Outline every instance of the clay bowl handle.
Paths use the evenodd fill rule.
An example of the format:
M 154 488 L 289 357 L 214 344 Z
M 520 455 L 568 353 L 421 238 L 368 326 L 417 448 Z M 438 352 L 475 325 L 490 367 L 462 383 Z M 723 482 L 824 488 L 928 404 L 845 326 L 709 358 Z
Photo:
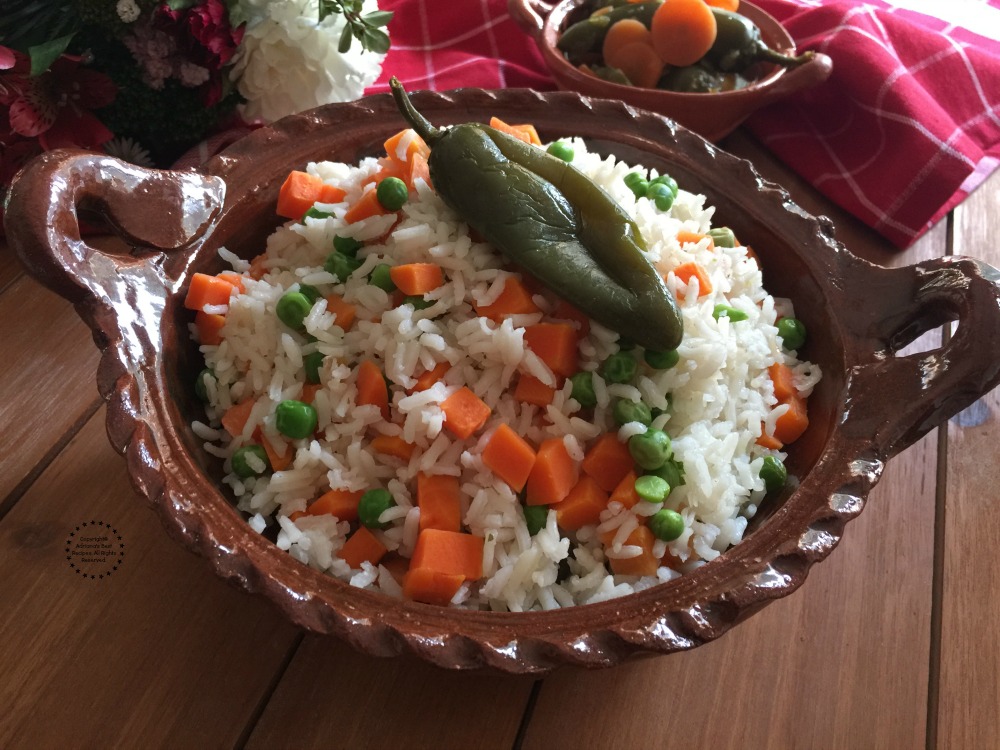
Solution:
M 194 249 L 214 224 L 222 208 L 226 185 L 218 178 L 191 173 L 145 169 L 105 155 L 75 150 L 54 150 L 32 160 L 13 180 L 6 209 L 5 228 L 9 243 L 33 276 L 76 305 L 83 316 L 130 303 L 129 296 L 141 287 L 145 295 L 167 294 L 181 277 L 194 252 L 175 252 Z M 81 236 L 78 211 L 83 209 L 103 215 L 117 235 L 132 247 L 130 254 L 115 254 L 93 248 Z M 170 254 L 156 262 L 150 262 L 150 255 Z
M 1000 362 L 995 343 L 1000 340 L 1000 271 L 973 258 L 945 257 L 902 268 L 891 269 L 868 266 L 847 283 L 860 284 L 869 303 L 845 312 L 848 323 L 871 348 L 871 360 L 850 368 L 841 431 L 849 439 L 867 439 L 880 454 L 888 457 L 897 454 L 1000 383 Z M 955 319 L 960 325 L 948 342 L 937 350 L 901 357 L 891 355 L 922 333 Z
M 545 2 L 545 0 L 509 0 L 508 8 L 512 17 L 519 26 L 536 40 L 540 40 L 547 16 L 557 4 L 556 2 Z
M 815 53 L 811 59 L 795 67 L 787 69 L 775 83 L 766 89 L 766 93 L 763 97 L 762 105 L 785 98 L 794 93 L 812 88 L 827 80 L 831 75 L 833 67 L 833 61 L 828 55 L 821 53 Z

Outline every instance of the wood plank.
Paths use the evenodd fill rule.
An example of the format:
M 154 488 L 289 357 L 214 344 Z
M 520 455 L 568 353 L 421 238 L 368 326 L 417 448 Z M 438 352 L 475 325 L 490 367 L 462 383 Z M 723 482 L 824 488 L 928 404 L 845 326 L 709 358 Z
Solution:
M 71 305 L 26 276 L 21 276 L 0 297 L 0 408 L 0 424 L 4 425 L 4 471 L 0 476 L 0 516 L 3 512 L 5 499 L 15 491 L 19 494 L 26 482 L 42 468 L 47 454 L 71 428 L 92 413 L 99 400 L 96 384 L 96 373 L 100 356 L 88 328 L 79 318 Z
M 169 539 L 153 513 L 132 493 L 123 459 L 112 450 L 105 436 L 103 408 L 88 423 L 1 522 L 0 529 L 0 662 L 5 666 L 0 695 L 5 717 L 0 723 L 0 748 L 137 746 L 212 747 L 235 745 L 300 636 L 265 600 L 244 595 L 217 578 L 206 563 Z M 123 537 L 124 557 L 120 568 L 104 579 L 86 580 L 69 566 L 64 550 L 69 535 L 77 525 L 92 521 L 108 523 Z
M 401 747 L 440 748 L 511 748 L 535 680 L 531 677 L 448 672 L 412 658 L 376 659 L 356 653 L 351 647 L 332 639 L 308 636 L 297 653 L 249 741 L 247 748 L 294 747 L 304 749 L 338 747 L 355 749 Z
M 943 594 L 941 604 L 941 633 L 937 744 L 941 748 L 977 748 L 1000 747 L 1000 652 L 992 635 L 1000 618 L 1000 553 L 996 552 L 1000 529 L 997 506 L 1000 471 L 997 461 L 997 447 L 1000 443 L 1000 389 L 994 391 L 949 422 L 947 438 L 947 477 L 943 558 Z M 1000 221 L 1000 171 L 955 210 L 954 254 L 975 256 L 1000 268 L 1000 251 L 994 233 Z M 991 341 L 982 342 L 998 351 L 998 337 L 995 331 Z
M 24 273 L 23 269 L 19 261 L 2 237 L 0 237 L 0 293 L 7 289 L 12 283 Z
M 545 680 L 525 736 L 524 748 L 584 745 L 594 747 L 664 746 L 691 747 L 921 747 L 925 738 L 935 511 L 936 431 L 890 462 L 863 515 L 849 525 L 844 539 L 828 560 L 813 569 L 801 590 L 765 609 L 719 640 L 690 652 L 635 662 L 607 672 L 560 671 Z M 906 253 L 889 252 L 870 230 L 835 210 L 829 213 L 838 224 L 838 236 L 857 254 L 887 265 L 903 265 L 945 253 L 946 230 L 943 224 Z M 824 201 L 746 138 L 739 136 L 732 150 L 751 157 L 762 173 L 788 187 L 800 205 L 815 213 Z M 909 347 L 910 351 L 938 346 L 940 332 L 930 332 Z M 622 722 L 623 708 L 638 719 Z

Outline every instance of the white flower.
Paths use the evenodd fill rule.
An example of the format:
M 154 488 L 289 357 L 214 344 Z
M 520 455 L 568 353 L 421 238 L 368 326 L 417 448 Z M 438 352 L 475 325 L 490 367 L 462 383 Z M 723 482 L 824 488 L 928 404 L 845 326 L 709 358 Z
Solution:
M 140 15 L 140 9 L 134 0 L 118 0 L 116 7 L 116 12 L 123 23 L 131 23 L 137 20 Z
M 137 142 L 127 137 L 116 137 L 104 144 L 104 149 L 106 153 L 112 156 L 142 167 L 150 168 L 154 166 L 152 159 L 148 151 Z
M 318 0 L 276 0 L 268 3 L 249 3 L 265 15 L 254 24 L 248 27 L 235 57 L 231 75 L 246 103 L 243 107 L 244 117 L 270 121 L 324 104 L 357 99 L 379 76 L 384 55 L 363 51 L 357 39 L 345 55 L 336 51 L 345 21 L 339 14 L 330 14 L 322 23 L 318 22 Z M 377 10 L 376 0 L 365 0 L 363 14 Z

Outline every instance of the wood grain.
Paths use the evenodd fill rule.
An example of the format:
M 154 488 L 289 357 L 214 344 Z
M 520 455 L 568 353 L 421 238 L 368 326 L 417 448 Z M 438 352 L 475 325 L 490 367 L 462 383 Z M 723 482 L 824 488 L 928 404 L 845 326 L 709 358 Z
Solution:
M 300 647 L 248 743 L 248 748 L 294 747 L 299 748 L 392 748 L 397 747 L 461 749 L 512 747 L 534 680 L 530 677 L 448 672 L 408 657 L 386 660 L 364 656 L 333 639 L 309 636 Z
M 3 471 L 0 475 L 0 516 L 6 506 L 5 501 L 16 489 L 19 493 L 27 481 L 45 465 L 51 450 L 71 428 L 92 413 L 99 400 L 96 385 L 96 376 L 99 354 L 89 330 L 79 318 L 71 305 L 26 276 L 22 276 L 0 294 L 0 413 L 0 422 L 4 427 L 3 450 Z
M 1000 654 L 994 634 L 1000 617 L 1000 555 L 997 551 L 1000 527 L 997 502 L 1000 497 L 1000 465 L 997 460 L 1000 443 L 1000 390 L 995 390 L 949 423 L 947 438 L 947 476 L 944 526 L 942 618 L 937 736 L 938 748 L 1000 748 Z M 1000 172 L 996 174 L 955 210 L 954 254 L 974 256 L 1000 268 L 1000 252 L 995 235 L 1000 197 Z M 994 332 L 993 341 L 984 341 L 983 346 L 992 346 L 1000 358 L 1000 333 Z
M 0 524 L 0 663 L 5 667 L 0 692 L 5 717 L 0 723 L 0 747 L 231 747 L 241 735 L 299 636 L 265 601 L 242 594 L 215 577 L 206 563 L 185 551 L 168 538 L 154 515 L 130 489 L 123 459 L 112 450 L 105 436 L 103 408 L 86 425 Z M 112 525 L 123 538 L 125 553 L 121 567 L 105 579 L 86 580 L 69 566 L 64 550 L 68 536 L 79 524 L 94 520 Z
M 13 252 L 4 241 L 0 238 L 0 294 L 4 290 L 18 278 L 23 274 L 23 269 Z

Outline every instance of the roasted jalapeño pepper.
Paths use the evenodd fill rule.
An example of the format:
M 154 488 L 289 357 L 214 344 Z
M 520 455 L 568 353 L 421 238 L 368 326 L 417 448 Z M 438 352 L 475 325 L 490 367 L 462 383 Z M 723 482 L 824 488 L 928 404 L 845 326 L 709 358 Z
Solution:
M 763 42 L 759 27 L 748 18 L 737 13 L 713 7 L 712 12 L 716 20 L 717 32 L 715 41 L 704 59 L 723 72 L 740 72 L 757 62 L 769 62 L 788 67 L 794 67 L 810 60 L 816 55 L 812 50 L 798 56 L 788 56 L 771 49 Z
M 401 85 L 394 77 L 389 86 L 405 119 L 432 149 L 428 162 L 432 184 L 443 200 L 498 250 L 572 304 L 623 337 L 655 351 L 674 349 L 680 343 L 683 326 L 674 298 L 643 253 L 646 247 L 635 223 L 610 196 L 572 165 L 491 127 L 475 123 L 456 125 L 444 130 L 436 129 L 413 107 Z

